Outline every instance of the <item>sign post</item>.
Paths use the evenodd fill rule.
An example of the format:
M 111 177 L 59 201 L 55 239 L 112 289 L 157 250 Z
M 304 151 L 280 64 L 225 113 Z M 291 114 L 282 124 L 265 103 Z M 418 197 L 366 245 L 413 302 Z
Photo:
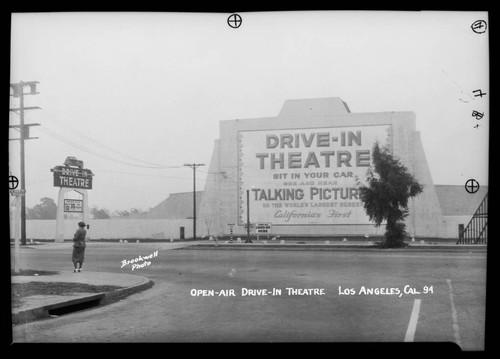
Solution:
M 11 195 L 15 196 L 15 211 L 14 218 L 15 216 L 14 233 L 15 245 L 14 250 L 15 254 L 14 259 L 14 270 L 17 275 L 20 270 L 20 263 L 19 265 L 20 259 L 20 231 L 21 223 L 20 219 L 21 213 L 21 197 L 25 195 L 25 190 L 10 190 Z
M 16 223 L 15 228 L 15 261 L 14 266 L 15 264 L 15 269 L 14 269 L 16 274 L 19 273 L 19 269 L 20 247 L 20 220 L 21 196 L 16 194 L 15 201 L 16 208 L 15 213 L 16 211 L 15 219 Z
M 234 223 L 228 223 L 228 224 L 230 228 L 230 236 L 229 243 L 233 243 L 233 233 Z

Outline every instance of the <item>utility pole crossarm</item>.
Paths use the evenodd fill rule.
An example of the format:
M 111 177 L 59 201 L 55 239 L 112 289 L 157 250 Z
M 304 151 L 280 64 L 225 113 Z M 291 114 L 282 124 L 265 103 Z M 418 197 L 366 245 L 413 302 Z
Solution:
M 38 137 L 31 137 L 30 134 L 30 127 L 33 126 L 40 126 L 40 124 L 38 123 L 33 123 L 29 124 L 24 124 L 23 126 L 19 125 L 10 125 L 9 128 L 13 128 L 17 130 L 20 134 L 20 138 L 11 138 L 9 139 L 10 141 L 15 140 L 23 140 L 38 139 Z
M 12 88 L 13 92 L 10 96 L 17 97 L 21 97 L 24 95 L 35 95 L 40 93 L 36 91 L 36 85 L 40 82 L 36 81 L 31 81 L 25 82 L 21 81 L 18 83 L 14 83 L 10 84 L 11 89 Z M 24 87 L 26 87 L 27 86 L 31 87 L 30 88 L 30 92 L 26 93 L 24 93 Z
M 24 126 L 26 127 L 31 126 L 40 126 L 40 124 L 38 123 L 33 123 L 29 124 L 25 124 Z M 20 125 L 9 125 L 9 128 L 19 128 L 22 126 Z
M 30 110 L 41 109 L 40 107 L 36 106 L 26 106 L 28 107 L 24 107 L 24 110 Z M 13 108 L 9 110 L 12 111 L 13 111 L 13 112 L 22 110 L 21 108 Z
M 40 137 L 26 137 L 24 138 L 15 138 L 9 139 L 9 141 L 24 140 L 37 139 Z

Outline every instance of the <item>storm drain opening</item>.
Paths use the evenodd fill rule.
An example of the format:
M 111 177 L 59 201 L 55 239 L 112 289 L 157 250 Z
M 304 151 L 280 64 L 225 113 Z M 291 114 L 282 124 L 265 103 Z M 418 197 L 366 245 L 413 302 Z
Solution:
M 81 311 L 93 308 L 99 306 L 101 302 L 102 298 L 92 300 L 83 302 L 75 304 L 52 309 L 48 311 L 49 316 L 60 316 L 79 311 Z

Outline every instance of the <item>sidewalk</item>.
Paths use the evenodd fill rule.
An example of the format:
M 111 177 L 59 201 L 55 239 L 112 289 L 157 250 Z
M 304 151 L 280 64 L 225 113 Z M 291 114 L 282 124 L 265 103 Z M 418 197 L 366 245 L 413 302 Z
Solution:
M 226 241 L 211 242 L 198 243 L 184 249 L 200 249 L 255 250 L 323 250 L 327 251 L 332 250 L 353 250 L 376 251 L 442 251 L 465 252 L 487 252 L 487 245 L 459 245 L 450 242 L 448 243 L 428 241 L 420 242 L 421 241 L 410 242 L 408 247 L 391 249 L 388 248 L 384 249 L 376 247 L 376 242 L 368 241 L 314 241 L 302 242 L 294 240 L 281 242 L 276 240 L 260 241 L 252 240 L 252 243 L 246 243 L 243 239 L 241 242 L 233 241 L 233 243 Z
M 119 247 L 124 248 L 136 246 L 140 246 L 142 248 L 147 248 L 167 250 L 177 249 L 198 244 L 199 243 L 207 242 L 207 240 L 203 241 L 171 242 L 149 242 L 146 240 L 142 240 L 137 243 L 136 241 L 132 241 L 125 243 L 121 243 L 117 240 L 114 242 L 101 242 L 97 240 L 91 240 L 86 242 L 88 247 L 111 248 Z M 73 241 L 57 242 L 36 242 L 27 242 L 26 246 L 21 246 L 21 249 L 37 249 L 42 250 L 65 249 L 70 249 L 73 245 Z M 14 243 L 11 242 L 11 250 L 14 250 Z
M 110 292 L 96 293 L 72 293 L 65 295 L 35 295 L 22 298 L 26 300 L 20 307 L 12 308 L 12 323 L 15 324 L 49 317 L 49 311 L 62 308 L 89 302 L 95 302 L 96 305 L 110 303 L 137 292 L 145 290 L 152 287 L 154 283 L 147 278 L 140 276 L 125 274 L 90 272 L 73 273 L 73 271 L 62 271 L 54 275 L 22 276 L 11 276 L 12 284 L 18 283 L 41 282 L 55 283 L 60 282 L 101 286 L 107 285 L 121 287 L 121 288 Z

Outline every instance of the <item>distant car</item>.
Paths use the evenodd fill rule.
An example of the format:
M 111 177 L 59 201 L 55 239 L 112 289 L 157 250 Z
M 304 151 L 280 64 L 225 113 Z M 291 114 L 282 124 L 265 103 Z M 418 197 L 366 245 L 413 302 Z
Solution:
M 79 160 L 78 160 L 74 157 L 68 156 L 70 157 L 67 157 L 64 163 L 65 166 L 71 166 L 81 168 L 83 168 L 83 161 Z

